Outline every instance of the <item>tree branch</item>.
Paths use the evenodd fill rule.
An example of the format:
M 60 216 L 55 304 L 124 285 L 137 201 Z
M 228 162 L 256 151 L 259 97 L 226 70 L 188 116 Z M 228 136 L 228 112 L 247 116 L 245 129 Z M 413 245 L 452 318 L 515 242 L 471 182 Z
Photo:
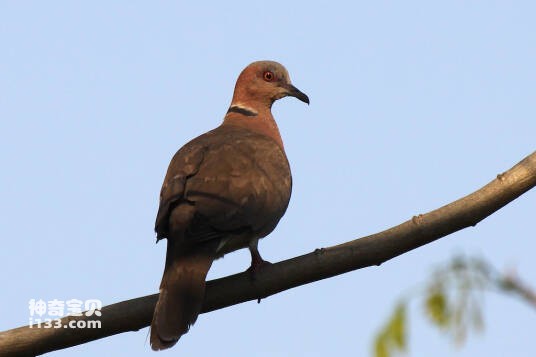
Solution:
M 536 185 L 536 151 L 477 191 L 447 205 L 423 215 L 419 215 L 399 225 L 378 233 L 332 247 L 317 249 L 311 253 L 276 263 L 259 272 L 253 282 L 246 272 L 207 282 L 207 286 L 203 312 L 208 312 L 247 301 L 266 297 L 285 290 L 354 270 L 374 265 L 378 265 L 390 259 L 464 228 L 475 225 Z M 149 325 L 158 295 L 155 294 L 113 304 L 102 309 L 101 328 L 94 329 L 44 328 L 25 326 L 0 333 L 0 356 L 15 355 L 36 355 L 80 344 L 127 331 L 136 331 Z M 95 316 L 88 317 L 84 316 L 78 317 L 67 316 L 60 321 L 63 326 L 72 320 L 96 320 Z
M 512 293 L 517 295 L 534 308 L 536 308 L 536 292 L 527 284 L 521 280 L 518 276 L 513 274 L 510 274 L 500 278 L 498 282 L 504 289 Z

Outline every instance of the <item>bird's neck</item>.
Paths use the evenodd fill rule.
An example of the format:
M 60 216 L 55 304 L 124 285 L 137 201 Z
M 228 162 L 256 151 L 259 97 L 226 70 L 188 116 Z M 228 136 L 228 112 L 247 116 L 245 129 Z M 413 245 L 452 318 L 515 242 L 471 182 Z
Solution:
M 270 107 L 255 108 L 241 103 L 240 104 L 232 103 L 224 119 L 223 125 L 231 125 L 241 127 L 266 136 L 272 139 L 284 150 L 282 139 L 276 122 L 271 112 Z

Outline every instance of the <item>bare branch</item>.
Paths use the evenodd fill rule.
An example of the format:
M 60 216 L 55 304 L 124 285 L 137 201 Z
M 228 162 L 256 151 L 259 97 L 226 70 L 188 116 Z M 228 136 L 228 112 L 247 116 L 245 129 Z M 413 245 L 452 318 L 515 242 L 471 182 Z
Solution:
M 277 263 L 262 270 L 253 281 L 246 272 L 207 282 L 207 288 L 203 312 L 208 312 L 247 301 L 266 297 L 285 290 L 354 270 L 380 264 L 390 259 L 464 228 L 475 225 L 536 185 L 536 151 L 477 191 L 447 205 L 423 215 L 419 215 L 397 226 L 381 232 L 332 247 L 317 249 L 311 253 Z M 109 305 L 102 309 L 101 329 L 40 328 L 25 326 L 0 333 L 0 356 L 15 355 L 36 355 L 80 344 L 127 331 L 134 331 L 149 326 L 157 299 L 156 294 Z M 94 320 L 95 316 L 69 317 L 61 319 L 62 326 L 73 320 Z
M 536 292 L 527 284 L 523 281 L 516 275 L 510 274 L 511 275 L 506 275 L 497 282 L 506 290 L 517 295 L 534 308 L 536 308 Z

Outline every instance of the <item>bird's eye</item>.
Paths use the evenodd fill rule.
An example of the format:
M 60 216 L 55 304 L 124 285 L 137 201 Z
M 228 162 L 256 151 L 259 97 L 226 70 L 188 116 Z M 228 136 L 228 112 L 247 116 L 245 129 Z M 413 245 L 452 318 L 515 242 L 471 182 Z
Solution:
M 269 82 L 273 81 L 273 80 L 275 77 L 273 73 L 274 72 L 269 71 L 265 71 L 267 72 L 264 72 L 263 77 L 265 81 Z

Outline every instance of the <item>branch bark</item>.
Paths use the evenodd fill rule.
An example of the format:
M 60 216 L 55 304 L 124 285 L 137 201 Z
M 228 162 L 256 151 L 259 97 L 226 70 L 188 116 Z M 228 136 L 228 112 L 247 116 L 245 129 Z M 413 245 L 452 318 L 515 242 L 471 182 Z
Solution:
M 248 273 L 241 273 L 207 282 L 207 286 L 203 312 L 208 312 L 244 302 L 266 297 L 298 286 L 369 266 L 378 265 L 397 256 L 467 227 L 473 226 L 518 197 L 536 185 L 536 151 L 509 170 L 499 175 L 491 182 L 473 193 L 429 213 L 415 216 L 406 222 L 381 232 L 331 247 L 317 249 L 313 252 L 274 264 L 259 272 L 253 282 Z M 0 332 L 0 356 L 25 355 L 36 355 L 73 346 L 127 331 L 136 331 L 149 325 L 158 295 L 154 294 L 121 302 L 102 308 L 101 329 L 41 328 L 26 326 Z M 96 320 L 95 316 L 88 317 L 84 316 L 78 317 L 67 316 L 60 321 L 63 326 L 73 320 Z

